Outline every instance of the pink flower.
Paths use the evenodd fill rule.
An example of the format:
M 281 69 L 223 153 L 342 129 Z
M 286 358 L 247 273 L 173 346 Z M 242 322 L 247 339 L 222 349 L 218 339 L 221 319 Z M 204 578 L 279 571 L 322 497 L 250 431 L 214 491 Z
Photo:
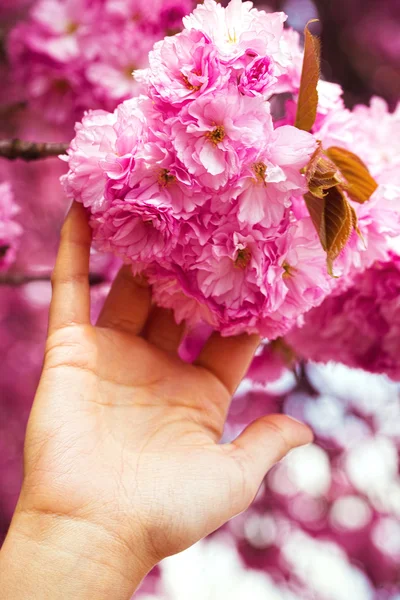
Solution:
M 241 192 L 238 197 L 239 210 L 238 215 L 239 221 L 253 225 L 259 223 L 266 227 L 277 226 L 282 219 L 286 209 L 290 207 L 293 194 L 302 195 L 306 188 L 304 177 L 300 173 L 300 169 L 307 164 L 316 147 L 316 142 L 312 135 L 289 126 L 279 128 L 273 131 L 271 122 L 270 136 L 266 140 L 264 147 L 247 167 L 247 172 L 240 181 Z
M 277 93 L 283 93 L 288 92 L 297 94 L 299 92 L 301 79 L 302 70 L 304 55 L 304 51 L 302 47 L 299 33 L 290 28 L 283 31 L 281 43 L 290 59 L 286 67 L 278 79 L 278 83 L 276 87 Z
M 290 57 L 286 51 L 283 41 L 283 25 L 286 19 L 284 13 L 269 14 L 252 8 L 252 3 L 239 0 L 231 0 L 227 8 L 223 8 L 217 3 L 212 0 L 204 0 L 203 4 L 198 6 L 191 15 L 184 18 L 184 27 L 190 30 L 195 29 L 201 31 L 209 37 L 218 50 L 221 56 L 221 60 L 229 64 L 233 64 L 251 51 L 254 56 L 269 57 L 279 70 L 288 65 Z
M 250 305 L 264 303 L 262 290 L 264 285 L 264 256 L 259 243 L 262 239 L 262 233 L 257 231 L 247 235 L 239 232 L 239 228 L 229 224 L 218 228 L 213 234 L 213 245 L 206 244 L 196 262 L 195 269 L 197 284 L 205 298 L 211 298 L 219 304 L 226 306 L 226 310 L 236 311 L 242 307 L 244 303 Z
M 239 83 L 238 88 L 241 93 L 248 96 L 254 96 L 259 94 L 263 95 L 276 83 L 277 79 L 273 74 L 273 70 L 271 60 L 267 57 L 262 57 L 260 58 L 255 58 L 244 70 L 239 79 Z
M 68 155 L 69 172 L 61 178 L 66 195 L 82 203 L 94 212 L 103 211 L 106 207 L 105 192 L 106 178 L 100 163 L 108 156 L 115 154 L 116 134 L 114 127 L 116 123 L 116 115 L 102 111 L 91 111 L 85 115 L 81 123 L 76 124 L 76 137 L 72 140 Z
M 193 175 L 205 186 L 214 189 L 219 189 L 238 174 L 242 162 L 256 153 L 256 148 L 262 144 L 270 118 L 268 108 L 262 98 L 250 98 L 239 95 L 232 87 L 225 92 L 217 92 L 211 95 L 205 95 L 194 101 L 172 122 L 172 141 L 178 157 L 188 170 Z
M 209 200 L 210 194 L 206 193 L 185 169 L 181 163 L 174 157 L 173 153 L 154 142 L 146 144 L 141 155 L 135 162 L 135 167 L 131 172 L 129 178 L 129 187 L 132 188 L 130 193 L 137 201 L 146 200 L 162 196 L 173 209 L 175 214 L 187 219 L 190 214 Z
M 180 105 L 201 95 L 222 88 L 229 79 L 230 74 L 227 68 L 220 63 L 216 49 L 209 39 L 201 32 L 193 30 L 183 32 L 175 36 L 167 38 L 155 45 L 154 50 L 150 54 L 150 67 L 142 76 L 149 82 L 151 95 L 173 105 Z
M 185 289 L 181 282 L 176 275 L 165 273 L 155 270 L 154 272 L 150 272 L 148 278 L 152 287 L 153 299 L 157 305 L 173 310 L 175 319 L 179 324 L 185 322 L 193 327 L 199 324 L 207 323 L 212 327 L 218 328 L 218 321 L 216 316 L 203 300 L 199 300 L 191 294 L 190 289 Z
M 288 167 L 301 170 L 307 163 L 308 159 L 312 154 L 316 147 L 316 141 L 310 134 L 289 126 L 284 126 L 276 129 L 272 138 L 269 149 L 271 161 L 283 167 Z
M 84 26 L 84 21 L 88 19 L 90 12 L 90 2 L 86 0 L 82 3 L 77 0 L 40 0 L 33 5 L 31 12 L 31 24 L 25 30 L 27 37 L 24 42 L 28 44 L 31 50 L 40 53 L 46 54 L 52 59 L 59 62 L 67 62 L 78 57 L 79 51 L 77 32 L 80 26 Z
M 91 221 L 94 228 L 94 239 L 98 247 L 103 251 L 112 251 L 119 257 L 132 263 L 147 264 L 157 261 L 161 264 L 168 260 L 169 255 L 178 241 L 179 235 L 179 222 L 175 219 L 169 206 L 163 202 L 161 198 L 138 202 L 130 198 L 129 192 L 124 200 L 115 200 L 110 208 L 102 213 L 101 217 Z
M 280 265 L 284 272 L 283 276 L 284 284 L 287 289 L 285 300 L 279 308 L 279 313 L 283 318 L 293 319 L 293 324 L 296 319 L 314 306 L 318 306 L 331 291 L 334 285 L 334 279 L 328 275 L 326 265 L 326 255 L 322 248 L 311 219 L 307 217 L 298 222 L 291 232 L 292 236 L 288 243 L 284 242 L 285 248 L 280 259 Z
M 72 142 L 66 159 L 69 165 L 69 172 L 61 179 L 67 196 L 81 202 L 93 212 L 103 212 L 110 202 L 106 195 L 106 186 L 121 189 L 128 177 L 141 136 L 143 122 L 138 102 L 134 100 L 123 103 L 115 113 L 108 113 L 104 111 L 92 111 L 87 113 L 81 123 L 76 124 L 76 136 Z

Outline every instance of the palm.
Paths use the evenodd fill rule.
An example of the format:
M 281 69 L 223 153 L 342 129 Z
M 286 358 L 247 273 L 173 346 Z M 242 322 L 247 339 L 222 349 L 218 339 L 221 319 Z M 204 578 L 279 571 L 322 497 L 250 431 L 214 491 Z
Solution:
M 280 457 L 293 443 L 277 418 L 255 423 L 233 444 L 219 445 L 231 396 L 246 369 L 258 341 L 248 336 L 227 340 L 214 336 L 204 349 L 196 365 L 185 364 L 177 355 L 182 332 L 169 312 L 160 309 L 150 310 L 150 289 L 137 284 L 125 267 L 116 280 L 96 327 L 90 326 L 87 274 L 89 234 L 82 212 L 75 207 L 75 221 L 61 247 L 55 274 L 54 294 L 44 370 L 28 429 L 26 459 L 26 481 L 31 491 L 26 509 L 92 519 L 129 543 L 139 521 L 142 525 L 143 543 L 150 544 L 156 559 L 184 549 L 245 508 L 255 495 L 265 469 L 266 460 L 254 459 L 255 445 L 271 459 Z M 304 434 L 302 426 L 291 425 L 294 437 Z M 86 257 L 82 251 L 82 238 L 86 238 Z M 71 239 L 71 235 L 80 235 L 79 244 Z

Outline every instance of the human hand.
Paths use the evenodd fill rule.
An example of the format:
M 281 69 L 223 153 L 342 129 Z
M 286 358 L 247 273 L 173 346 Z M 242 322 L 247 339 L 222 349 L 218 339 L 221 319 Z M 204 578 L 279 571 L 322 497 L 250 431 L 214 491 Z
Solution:
M 169 311 L 151 307 L 151 291 L 144 281 L 131 275 L 129 267 L 124 267 L 118 275 L 96 326 L 91 325 L 88 275 L 91 234 L 83 207 L 74 204 L 63 228 L 61 243 L 53 280 L 53 296 L 43 372 L 28 425 L 25 450 L 25 477 L 15 519 L 24 530 L 36 519 L 65 527 L 83 528 L 91 532 L 99 530 L 116 553 L 121 553 L 121 565 L 140 563 L 141 577 L 162 558 L 183 550 L 210 533 L 250 505 L 268 469 L 292 448 L 311 442 L 312 436 L 307 427 L 285 416 L 268 416 L 253 423 L 231 444 L 219 444 L 231 398 L 247 369 L 259 342 L 255 335 L 225 339 L 213 334 L 194 366 L 180 360 L 177 353 L 183 331 Z

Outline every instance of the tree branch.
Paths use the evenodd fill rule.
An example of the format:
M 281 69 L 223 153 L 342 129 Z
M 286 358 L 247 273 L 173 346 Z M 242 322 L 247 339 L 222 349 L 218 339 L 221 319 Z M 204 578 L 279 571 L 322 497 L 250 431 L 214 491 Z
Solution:
M 65 154 L 70 144 L 60 143 L 41 143 L 20 140 L 18 139 L 4 139 L 0 141 L 0 156 L 9 160 L 21 159 L 27 161 L 32 161 L 52 157 L 56 157 L 60 155 Z
M 0 286 L 19 287 L 29 283 L 36 282 L 51 282 L 51 277 L 50 273 L 36 274 L 5 273 L 5 274 L 0 275 Z M 91 286 L 95 286 L 100 285 L 107 282 L 107 279 L 102 275 L 94 273 L 89 274 L 89 282 Z

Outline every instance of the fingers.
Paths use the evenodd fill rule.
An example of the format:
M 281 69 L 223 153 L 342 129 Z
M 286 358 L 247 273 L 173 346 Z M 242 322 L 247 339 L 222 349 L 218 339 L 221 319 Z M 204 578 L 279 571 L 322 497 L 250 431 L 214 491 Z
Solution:
M 169 310 L 158 307 L 155 307 L 151 314 L 143 336 L 152 344 L 164 351 L 175 353 L 178 351 L 183 334 L 184 329 L 184 325 L 178 325 L 175 320 L 173 312 Z
M 97 323 L 98 326 L 108 328 L 115 328 L 136 335 L 141 333 L 148 319 L 151 303 L 151 294 L 149 286 L 146 280 L 141 276 L 133 276 L 131 267 L 127 265 L 121 268 L 113 284 Z
M 89 274 L 89 264 L 91 241 L 91 233 L 84 207 L 78 203 L 73 203 L 62 229 L 59 249 L 55 267 L 52 276 L 53 295 L 50 309 L 49 326 L 49 334 L 65 326 L 72 324 L 90 324 L 90 297 Z
M 209 339 L 196 362 L 197 365 L 202 367 L 213 373 L 224 385 L 232 396 L 245 375 L 249 367 L 255 352 L 260 342 L 259 336 L 245 334 L 235 337 L 225 338 L 221 337 L 218 333 L 214 333 Z
M 313 439 L 313 434 L 309 427 L 287 416 L 281 415 L 271 415 L 257 420 L 244 430 L 242 434 L 231 444 L 227 447 L 232 451 L 231 457 L 241 465 L 236 476 L 237 486 L 242 492 L 241 494 L 236 494 L 238 503 L 235 507 L 235 515 L 246 509 L 254 498 L 267 472 L 290 451 L 295 448 L 312 443 Z M 243 472 L 245 479 L 247 492 L 243 495 Z

